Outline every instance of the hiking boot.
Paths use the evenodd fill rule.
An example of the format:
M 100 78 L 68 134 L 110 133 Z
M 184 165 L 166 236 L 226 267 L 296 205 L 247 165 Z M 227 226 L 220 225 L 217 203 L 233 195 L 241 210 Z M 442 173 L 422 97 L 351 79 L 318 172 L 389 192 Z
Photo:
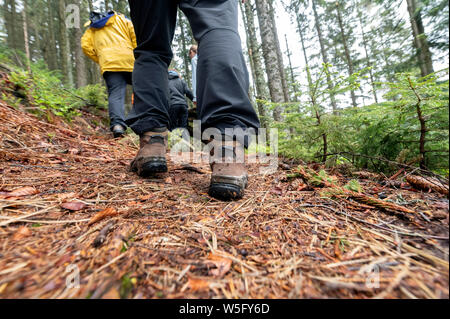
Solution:
M 160 132 L 145 132 L 140 138 L 140 149 L 136 157 L 132 162 L 130 167 L 131 171 L 137 172 L 138 175 L 142 177 L 147 177 L 157 173 L 163 173 L 167 172 L 166 152 L 168 140 L 168 132 L 165 128 L 160 130 Z
M 225 200 L 225 201 L 241 199 L 244 195 L 244 191 L 248 184 L 248 175 L 244 159 L 244 148 L 236 142 L 224 142 L 223 145 L 216 145 L 211 151 L 211 167 L 212 171 L 211 182 L 209 189 L 209 195 L 220 200 Z M 217 151 L 217 155 L 213 153 Z
M 113 126 L 112 130 L 114 138 L 119 138 L 124 136 L 125 132 L 126 129 L 121 125 L 119 124 Z

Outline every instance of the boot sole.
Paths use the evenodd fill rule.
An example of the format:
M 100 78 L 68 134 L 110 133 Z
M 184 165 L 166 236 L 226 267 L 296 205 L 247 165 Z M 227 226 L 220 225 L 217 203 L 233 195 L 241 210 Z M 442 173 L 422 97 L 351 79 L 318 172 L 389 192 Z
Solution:
M 139 172 L 139 176 L 143 177 L 147 177 L 160 173 L 164 173 L 168 172 L 167 163 L 163 162 L 147 162 L 141 166 L 141 168 Z
M 209 191 L 209 195 L 217 199 L 226 201 L 235 200 L 241 199 L 244 195 L 244 189 L 236 185 L 231 184 L 217 183 L 212 183 L 210 186 Z

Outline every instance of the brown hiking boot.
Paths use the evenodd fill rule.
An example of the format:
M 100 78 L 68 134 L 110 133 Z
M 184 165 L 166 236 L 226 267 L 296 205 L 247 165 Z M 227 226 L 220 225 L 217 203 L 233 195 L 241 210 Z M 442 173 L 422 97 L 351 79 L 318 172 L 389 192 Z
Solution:
M 132 162 L 130 167 L 131 171 L 137 172 L 138 175 L 142 177 L 147 177 L 157 173 L 163 173 L 167 172 L 166 152 L 168 140 L 168 131 L 165 129 L 161 129 L 161 132 L 145 132 L 140 138 L 140 149 L 136 157 Z
M 244 196 L 244 191 L 248 184 L 248 175 L 244 159 L 244 148 L 236 142 L 225 142 L 221 145 L 215 142 L 215 146 L 211 151 L 211 167 L 212 171 L 211 182 L 209 190 L 209 195 L 220 200 L 235 200 L 240 199 Z

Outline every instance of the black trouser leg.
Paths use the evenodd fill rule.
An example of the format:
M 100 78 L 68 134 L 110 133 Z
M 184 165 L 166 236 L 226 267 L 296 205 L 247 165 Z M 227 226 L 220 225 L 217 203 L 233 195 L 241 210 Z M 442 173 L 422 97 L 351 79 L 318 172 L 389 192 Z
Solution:
M 199 115 L 202 121 L 202 129 L 213 127 L 218 128 L 223 132 L 228 128 L 238 127 L 245 128 L 259 128 L 259 121 L 248 96 L 249 80 L 238 32 L 238 3 L 234 0 L 129 0 L 132 19 L 135 27 L 138 45 L 135 51 L 136 60 L 133 81 L 135 93 L 135 104 L 127 122 L 138 135 L 158 127 L 170 127 L 168 99 L 169 95 L 167 69 L 172 58 L 171 45 L 175 27 L 178 3 L 190 21 L 196 39 L 199 43 L 199 57 L 197 79 L 197 91 Z
M 127 84 L 131 84 L 131 74 L 128 72 L 105 72 L 103 75 L 107 85 L 108 93 L 110 126 L 111 131 L 114 126 L 119 124 L 126 128 L 127 126 L 125 123 L 125 104 L 126 90 Z
M 182 108 L 179 113 L 179 127 L 186 129 L 188 128 L 188 107 L 187 105 L 183 105 Z
M 244 128 L 259 128 L 260 124 L 256 113 L 248 96 L 249 82 L 249 77 L 242 51 L 241 42 L 238 32 L 238 3 L 234 0 L 181 0 L 180 7 L 189 19 L 195 37 L 199 44 L 197 76 L 197 92 L 198 110 L 203 130 L 213 126 L 224 132 L 225 128 L 239 127 Z
M 183 128 L 187 128 L 188 116 L 188 109 L 187 105 L 179 104 L 175 105 L 170 106 L 170 114 L 172 122 L 172 129 Z
M 170 128 L 169 105 L 168 98 L 169 94 L 167 70 L 172 59 L 171 44 L 174 34 L 177 12 L 177 0 L 129 0 L 131 16 L 134 26 L 138 45 L 134 52 L 136 58 L 133 76 L 133 84 L 135 99 L 133 108 L 127 118 L 126 122 L 138 135 L 163 127 Z

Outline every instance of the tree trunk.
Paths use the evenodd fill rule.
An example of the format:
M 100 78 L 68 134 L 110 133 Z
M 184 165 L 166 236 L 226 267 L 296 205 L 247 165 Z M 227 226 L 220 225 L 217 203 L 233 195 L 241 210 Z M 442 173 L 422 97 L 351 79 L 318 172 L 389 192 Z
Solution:
M 359 21 L 362 35 L 362 39 L 366 58 L 368 67 L 369 67 L 369 72 L 370 80 L 373 92 L 374 100 L 375 98 L 375 103 L 378 103 L 377 91 L 376 89 L 373 72 L 372 65 L 368 51 L 368 45 L 364 28 L 362 17 L 362 13 L 359 8 L 358 6 L 357 8 Z
M 81 38 L 83 34 L 81 26 L 77 26 L 75 30 L 75 51 L 76 73 L 76 82 L 77 88 L 83 87 L 87 85 L 86 62 L 81 46 L 80 41 L 81 43 Z M 76 0 L 75 3 L 81 9 L 82 1 L 80 0 Z
M 340 6 L 340 2 L 336 1 L 335 7 L 336 9 L 338 20 L 341 35 L 343 43 L 345 54 L 347 64 L 348 68 L 349 76 L 352 76 L 354 73 L 353 61 L 352 61 L 347 41 L 347 37 L 346 37 L 343 23 L 342 18 Z M 353 107 L 357 107 L 356 95 L 354 90 L 350 90 L 352 102 Z
M 298 29 L 298 34 L 299 32 L 301 42 L 302 50 L 304 57 L 306 67 L 308 84 L 311 89 L 312 86 L 312 80 L 310 71 L 309 62 L 308 56 L 306 50 L 304 35 L 300 19 L 301 19 L 300 14 L 299 16 L 298 10 L 296 13 Z
M 282 76 L 279 68 L 277 50 L 274 36 L 272 23 L 269 11 L 270 7 L 268 0 L 256 0 L 256 7 L 260 27 L 260 31 L 262 42 L 263 53 L 269 84 L 269 88 L 272 102 L 278 104 L 274 110 L 273 116 L 276 121 L 282 121 L 282 109 L 280 105 L 285 101 L 282 82 Z
M 422 78 L 434 72 L 433 67 L 432 56 L 427 39 L 425 33 L 421 15 L 421 10 L 417 8 L 416 0 L 406 0 L 412 29 L 412 33 L 414 38 L 414 45 L 417 51 L 418 62 L 421 72 Z
M 108 12 L 110 9 L 110 1 L 106 0 L 104 0 L 104 6 L 105 12 Z
M 58 8 L 59 18 L 59 38 L 61 70 L 65 81 L 64 82 L 70 86 L 73 86 L 73 79 L 72 64 L 70 52 L 69 39 L 67 30 L 65 22 L 65 0 L 58 0 L 59 4 Z
M 23 20 L 24 40 L 25 52 L 27 60 L 26 59 L 27 70 L 31 75 L 31 58 L 29 45 L 28 28 L 27 9 L 28 11 L 27 1 L 25 0 L 23 2 L 24 7 L 22 13 Z
M 321 51 L 322 60 L 324 64 L 329 64 L 328 56 L 327 53 L 326 48 L 324 44 L 324 41 L 320 24 L 320 20 L 317 12 L 316 1 L 318 0 L 312 0 L 312 6 L 314 14 L 315 21 L 315 25 L 317 33 Z M 331 77 L 328 73 L 327 75 L 327 80 L 328 88 L 330 92 L 330 98 L 333 111 L 334 114 L 337 114 L 337 105 L 334 93 L 332 93 L 333 91 L 333 86 L 332 82 Z
M 270 21 L 271 22 L 274 41 L 274 44 L 276 48 L 277 57 L 278 61 L 278 66 L 280 70 L 281 78 L 283 89 L 284 99 L 287 104 L 290 101 L 288 85 L 287 84 L 285 70 L 284 65 L 283 56 L 280 45 L 277 28 L 275 16 L 275 10 L 273 7 L 273 0 L 268 1 L 269 5 Z
M 185 19 L 181 10 L 178 10 L 178 21 L 180 29 L 180 34 L 182 49 L 182 55 L 184 63 L 185 78 L 190 88 L 191 86 L 192 88 L 191 74 L 189 66 L 190 64 L 189 54 L 189 50 L 188 43 L 186 39 L 186 19 Z
M 246 36 L 246 40 L 247 50 L 250 66 L 250 68 L 252 75 L 252 87 L 251 89 L 256 97 L 256 85 L 255 80 L 256 76 L 255 73 L 255 69 L 252 58 L 251 59 L 251 54 L 250 37 L 247 16 L 246 17 L 244 6 L 242 2 L 239 2 L 240 9 L 242 14 L 242 19 Z M 249 94 L 251 94 L 250 91 Z
M 291 57 L 292 55 L 290 51 L 288 41 L 286 33 L 285 35 L 286 45 L 288 58 L 290 74 L 291 76 L 291 84 L 293 88 L 294 94 L 293 100 L 294 102 L 298 102 L 298 98 L 297 96 L 298 90 L 296 80 L 294 73 Z
M 260 44 L 258 43 L 255 22 L 255 14 L 254 16 L 255 9 L 254 5 L 251 0 L 247 0 L 244 6 L 245 15 L 247 22 L 247 29 L 249 36 L 249 57 L 252 62 L 254 70 L 255 83 L 257 99 L 258 110 L 261 120 L 262 127 L 268 129 L 269 127 L 265 106 L 263 101 L 268 100 L 267 84 L 264 76 L 264 72 L 263 65 L 260 52 Z
M 51 70 L 56 70 L 58 65 L 57 59 L 57 55 L 58 55 L 56 43 L 55 32 L 56 28 L 54 28 L 54 1 L 49 0 L 47 3 L 48 15 L 48 25 L 49 33 L 48 31 L 49 37 L 49 44 L 48 48 L 45 49 L 48 50 L 48 59 L 47 64 Z

